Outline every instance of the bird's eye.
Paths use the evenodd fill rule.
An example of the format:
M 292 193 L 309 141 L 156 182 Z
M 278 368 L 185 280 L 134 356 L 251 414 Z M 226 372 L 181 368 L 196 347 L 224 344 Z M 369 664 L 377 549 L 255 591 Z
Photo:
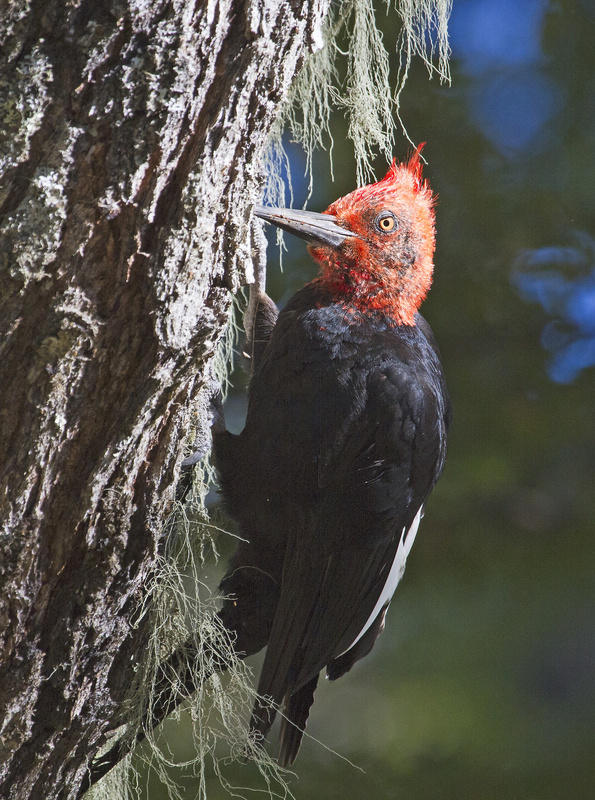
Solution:
M 389 233 L 395 231 L 397 227 L 397 221 L 395 215 L 391 212 L 383 212 L 377 217 L 376 221 L 376 227 L 382 232 Z

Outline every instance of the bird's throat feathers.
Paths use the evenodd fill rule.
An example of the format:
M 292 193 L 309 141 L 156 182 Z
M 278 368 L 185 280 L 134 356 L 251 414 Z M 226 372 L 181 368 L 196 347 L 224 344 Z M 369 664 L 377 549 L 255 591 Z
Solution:
M 396 324 L 415 325 L 414 317 L 431 285 L 435 239 L 433 207 L 435 200 L 430 188 L 421 176 L 420 146 L 407 163 L 399 164 L 394 160 L 386 175 L 381 181 L 360 188 L 333 203 L 325 212 L 336 216 L 338 224 L 356 233 L 358 237 L 351 237 L 338 247 L 311 245 L 308 250 L 321 266 L 321 278 L 327 289 L 346 305 L 354 306 L 364 313 L 369 310 L 381 311 Z

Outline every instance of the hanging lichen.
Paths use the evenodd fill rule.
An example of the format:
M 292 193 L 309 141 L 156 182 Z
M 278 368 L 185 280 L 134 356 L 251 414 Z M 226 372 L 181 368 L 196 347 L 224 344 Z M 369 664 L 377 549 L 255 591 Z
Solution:
M 332 139 L 330 120 L 334 110 L 345 114 L 348 125 L 348 136 L 353 145 L 356 164 L 356 182 L 361 185 L 373 179 L 371 162 L 375 155 L 382 154 L 388 162 L 392 158 L 398 121 L 405 135 L 409 138 L 399 113 L 399 102 L 413 56 L 420 56 L 427 66 L 430 74 L 436 73 L 441 81 L 450 81 L 449 66 L 448 21 L 453 0 L 396 0 L 394 7 L 401 22 L 401 30 L 397 40 L 399 67 L 397 75 L 391 75 L 389 54 L 376 21 L 378 10 L 390 12 L 392 7 L 389 0 L 384 9 L 372 0 L 346 0 L 331 6 L 322 36 L 323 47 L 308 58 L 293 83 L 291 91 L 272 134 L 267 155 L 266 173 L 268 177 L 267 200 L 274 204 L 284 205 L 285 188 L 281 179 L 283 165 L 288 172 L 288 162 L 283 149 L 282 136 L 286 133 L 303 148 L 312 190 L 312 159 L 315 149 L 324 148 L 330 151 L 332 171 Z M 345 42 L 346 49 L 342 49 L 341 42 Z

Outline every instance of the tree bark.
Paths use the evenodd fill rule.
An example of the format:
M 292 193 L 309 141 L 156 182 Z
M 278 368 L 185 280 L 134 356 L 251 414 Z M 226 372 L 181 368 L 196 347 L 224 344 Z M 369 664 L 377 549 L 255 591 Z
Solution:
M 305 52 L 317 41 L 327 0 L 3 0 L 0 21 L 0 507 L 0 796 L 13 799 L 75 797 L 89 763 L 109 732 L 123 722 L 122 702 L 132 666 L 146 644 L 147 631 L 130 624 L 163 539 L 163 523 L 171 507 L 185 440 L 192 425 L 205 429 L 204 395 L 214 352 L 226 324 L 233 291 L 253 279 L 250 208 L 259 191 L 261 157 L 271 125 Z

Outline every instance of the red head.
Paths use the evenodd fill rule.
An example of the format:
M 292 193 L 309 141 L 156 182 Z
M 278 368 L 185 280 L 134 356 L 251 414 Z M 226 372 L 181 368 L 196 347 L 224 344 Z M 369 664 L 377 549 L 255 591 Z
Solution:
M 394 160 L 386 175 L 381 181 L 361 188 L 336 201 L 322 214 L 298 210 L 255 207 L 256 215 L 308 241 L 310 254 L 321 264 L 323 282 L 329 291 L 350 306 L 354 306 L 365 312 L 371 309 L 382 310 L 398 324 L 413 325 L 415 315 L 431 284 L 435 238 L 434 228 L 433 195 L 428 185 L 421 177 L 420 146 L 407 163 L 399 164 Z
M 414 325 L 414 316 L 431 285 L 435 239 L 433 206 L 434 198 L 428 184 L 422 179 L 420 158 L 421 144 L 407 163 L 399 164 L 394 160 L 385 177 L 377 183 L 362 187 L 332 203 L 324 213 L 334 216 L 338 226 L 357 234 L 347 238 L 338 246 L 314 243 L 309 246 L 310 253 L 321 264 L 323 282 L 335 293 L 344 295 L 346 300 L 362 309 L 382 309 L 400 324 Z

